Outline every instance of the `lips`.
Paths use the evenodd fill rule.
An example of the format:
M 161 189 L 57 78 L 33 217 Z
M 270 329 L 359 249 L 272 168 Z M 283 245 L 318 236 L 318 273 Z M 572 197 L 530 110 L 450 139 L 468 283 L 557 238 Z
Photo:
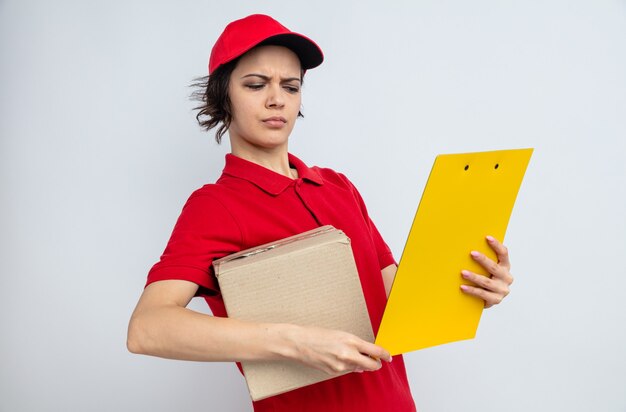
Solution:
M 280 127 L 284 126 L 287 122 L 285 118 L 280 116 L 274 116 L 262 120 L 267 125 L 271 127 Z
M 278 116 L 273 116 L 275 117 L 270 117 L 262 120 L 265 122 L 274 121 L 279 121 L 285 123 L 286 123 L 286 119 L 284 117 Z

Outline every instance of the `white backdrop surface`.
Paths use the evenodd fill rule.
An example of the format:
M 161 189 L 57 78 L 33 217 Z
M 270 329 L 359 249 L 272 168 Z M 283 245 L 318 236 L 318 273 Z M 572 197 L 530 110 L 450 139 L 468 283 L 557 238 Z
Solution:
M 269 13 L 289 27 L 316 39 L 326 54 L 324 65 L 307 73 L 303 94 L 304 114 L 292 136 L 290 150 L 308 163 L 331 167 L 346 173 L 359 188 L 379 229 L 398 258 L 434 157 L 440 153 L 531 147 L 536 149 L 512 216 L 507 236 L 516 281 L 505 304 L 484 314 L 476 339 L 407 354 L 406 361 L 413 394 L 420 411 L 626 411 L 626 216 L 626 1 L 397 1 L 239 2 L 195 1 L 177 2 L 119 1 L 105 2 L 0 0 L 0 369 L 0 411 L 251 411 L 244 382 L 233 364 L 178 362 L 128 354 L 125 347 L 126 326 L 151 265 L 158 259 L 183 204 L 192 190 L 219 177 L 228 144 L 219 146 L 196 126 L 188 86 L 193 77 L 204 75 L 211 46 L 227 22 L 255 12 Z M 202 301 L 193 302 L 194 309 L 207 311 Z

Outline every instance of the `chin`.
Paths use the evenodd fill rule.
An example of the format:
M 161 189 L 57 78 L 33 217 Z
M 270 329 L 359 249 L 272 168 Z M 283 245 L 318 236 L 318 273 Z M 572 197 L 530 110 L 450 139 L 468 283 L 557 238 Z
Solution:
M 259 138 L 252 140 L 251 143 L 261 147 L 269 149 L 270 148 L 274 148 L 287 145 L 288 141 L 288 135 L 286 136 L 282 133 L 279 134 L 270 134 L 263 136 L 259 136 Z
M 260 142 L 260 143 L 255 145 L 255 146 L 268 150 L 272 149 L 277 149 L 283 147 L 287 147 L 287 140 L 278 142 L 270 141 Z
M 251 133 L 242 133 L 239 131 L 231 134 L 231 141 L 234 145 L 233 139 L 240 142 L 242 145 L 263 150 L 269 150 L 287 146 L 289 137 L 290 130 L 281 129 L 281 130 L 266 130 L 249 131 Z

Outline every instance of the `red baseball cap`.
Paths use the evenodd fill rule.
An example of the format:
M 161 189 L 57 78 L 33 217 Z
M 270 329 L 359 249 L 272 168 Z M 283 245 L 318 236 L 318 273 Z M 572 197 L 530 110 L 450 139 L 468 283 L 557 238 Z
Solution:
M 228 24 L 216 42 L 212 49 L 209 61 L 209 74 L 214 72 L 218 67 L 239 57 L 256 46 L 263 45 L 279 45 L 291 49 L 299 58 L 303 69 L 307 70 L 318 66 L 323 62 L 323 54 L 318 45 L 306 36 L 291 31 L 270 16 L 259 14 L 255 14 L 232 22 Z

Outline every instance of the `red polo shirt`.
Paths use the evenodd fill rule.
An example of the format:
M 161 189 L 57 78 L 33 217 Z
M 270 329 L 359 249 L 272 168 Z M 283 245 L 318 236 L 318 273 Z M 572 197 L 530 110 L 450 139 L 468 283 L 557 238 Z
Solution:
M 299 179 L 292 179 L 228 153 L 222 175 L 215 184 L 208 184 L 194 192 L 185 204 L 161 259 L 150 270 L 147 284 L 164 279 L 179 279 L 194 282 L 200 286 L 198 294 L 204 297 L 215 316 L 226 317 L 226 312 L 211 265 L 214 260 L 239 251 L 300 233 L 324 225 L 331 225 L 343 231 L 350 239 L 374 333 L 377 333 L 386 303 L 386 296 L 380 270 L 394 263 L 392 254 L 369 217 L 362 199 L 356 189 L 346 177 L 329 169 L 315 167 L 310 168 L 293 155 L 289 155 L 290 166 L 298 171 Z M 415 407 L 410 392 L 402 357 L 397 355 L 391 364 L 383 363 L 383 367 L 375 372 L 353 373 L 268 398 L 254 403 L 254 411 L 414 411 Z

